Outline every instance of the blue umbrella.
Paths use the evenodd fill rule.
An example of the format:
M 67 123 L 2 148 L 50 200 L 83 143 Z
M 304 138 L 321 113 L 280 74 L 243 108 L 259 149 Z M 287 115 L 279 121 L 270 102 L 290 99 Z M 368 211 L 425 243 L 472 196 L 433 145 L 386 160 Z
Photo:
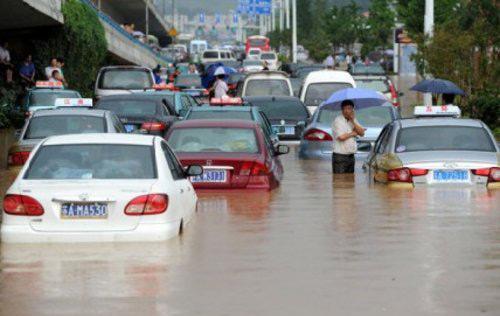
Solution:
M 340 110 L 342 101 L 347 100 L 351 100 L 354 104 L 356 109 L 379 106 L 389 101 L 381 94 L 373 90 L 358 88 L 348 88 L 346 89 L 340 90 L 332 94 L 321 106 L 321 108 L 326 108 L 336 110 Z
M 421 92 L 439 94 L 448 94 L 461 95 L 465 95 L 465 92 L 452 82 L 447 80 L 441 79 L 425 79 L 413 86 L 410 90 Z
M 215 80 L 215 76 L 214 74 L 216 70 L 220 67 L 222 67 L 223 68 L 226 75 L 226 77 L 230 74 L 234 73 L 237 71 L 235 69 L 230 67 L 224 66 L 224 64 L 220 62 L 215 63 L 211 64 L 207 68 L 204 75 L 202 77 L 202 84 L 205 88 L 209 88 Z

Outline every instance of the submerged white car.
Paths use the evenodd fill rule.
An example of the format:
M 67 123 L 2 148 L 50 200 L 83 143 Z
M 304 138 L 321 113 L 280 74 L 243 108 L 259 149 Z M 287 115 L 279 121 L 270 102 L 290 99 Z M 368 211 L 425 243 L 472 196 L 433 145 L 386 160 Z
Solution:
M 190 166 L 185 171 L 163 138 L 154 136 L 117 134 L 89 134 L 56 136 L 48 138 L 37 146 L 15 181 L 8 190 L 3 203 L 3 221 L 1 225 L 1 238 L 4 243 L 77 242 L 146 241 L 162 241 L 177 235 L 190 220 L 196 209 L 197 197 L 188 177 L 202 174 L 201 166 Z

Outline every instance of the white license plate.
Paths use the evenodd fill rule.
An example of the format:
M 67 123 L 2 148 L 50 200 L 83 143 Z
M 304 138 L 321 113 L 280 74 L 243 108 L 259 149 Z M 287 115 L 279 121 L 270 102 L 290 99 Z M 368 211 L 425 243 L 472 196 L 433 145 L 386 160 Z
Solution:
M 66 219 L 105 219 L 108 215 L 108 211 L 107 204 L 101 203 L 63 203 L 61 209 L 61 218 Z
M 227 182 L 227 171 L 225 170 L 204 170 L 203 174 L 199 176 L 191 177 L 191 182 L 194 183 L 223 183 Z
M 277 126 L 273 126 L 273 129 L 275 133 L 280 134 L 291 135 L 295 135 L 295 128 L 292 126 L 283 126 L 279 125 Z
M 468 170 L 434 170 L 433 173 L 433 180 L 437 182 L 468 182 L 469 180 L 469 174 Z

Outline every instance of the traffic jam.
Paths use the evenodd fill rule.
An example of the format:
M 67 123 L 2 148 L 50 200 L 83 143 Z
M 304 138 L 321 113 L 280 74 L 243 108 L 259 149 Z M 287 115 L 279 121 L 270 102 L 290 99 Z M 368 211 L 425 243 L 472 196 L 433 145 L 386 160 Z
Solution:
M 96 79 L 94 99 L 82 98 L 78 91 L 69 90 L 59 83 L 40 81 L 26 94 L 21 103 L 27 115 L 24 127 L 18 131 L 18 140 L 8 151 L 9 172 L 13 181 L 4 198 L 1 237 L 3 243 L 162 241 L 179 235 L 197 213 L 198 193 L 208 194 L 235 189 L 240 194 L 277 190 L 286 176 L 297 171 L 285 168 L 282 162 L 283 155 L 294 155 L 293 159 L 317 161 L 336 159 L 334 148 L 341 137 L 334 122 L 349 108 L 356 123 L 363 128 L 354 138 L 356 167 L 371 184 L 410 190 L 422 186 L 438 186 L 480 187 L 491 190 L 500 188 L 499 147 L 490 129 L 481 121 L 461 117 L 461 110 L 455 105 L 417 105 L 411 117 L 402 117 L 398 91 L 379 64 L 357 65 L 346 71 L 331 69 L 322 64 L 280 64 L 265 38 L 263 47 L 246 46 L 246 60 L 238 61 L 232 51 L 221 49 L 206 50 L 201 57 L 201 64 L 172 64 L 159 84 L 150 68 L 135 66 L 103 66 Z

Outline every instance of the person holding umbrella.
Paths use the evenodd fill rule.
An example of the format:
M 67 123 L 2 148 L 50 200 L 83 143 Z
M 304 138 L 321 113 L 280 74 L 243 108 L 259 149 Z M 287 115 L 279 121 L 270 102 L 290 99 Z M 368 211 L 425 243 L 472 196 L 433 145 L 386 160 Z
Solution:
M 358 136 L 364 136 L 365 130 L 355 118 L 354 103 L 352 100 L 345 99 L 341 104 L 341 114 L 334 119 L 332 126 L 332 131 L 334 136 L 332 162 L 333 173 L 337 174 L 346 173 L 354 173 L 355 161 L 355 154 L 357 150 L 357 143 L 355 138 Z
M 226 76 L 226 73 L 223 67 L 218 67 L 214 73 L 216 79 L 212 87 L 213 92 L 215 98 L 220 98 L 227 97 L 227 93 L 229 89 L 225 81 L 224 80 Z

